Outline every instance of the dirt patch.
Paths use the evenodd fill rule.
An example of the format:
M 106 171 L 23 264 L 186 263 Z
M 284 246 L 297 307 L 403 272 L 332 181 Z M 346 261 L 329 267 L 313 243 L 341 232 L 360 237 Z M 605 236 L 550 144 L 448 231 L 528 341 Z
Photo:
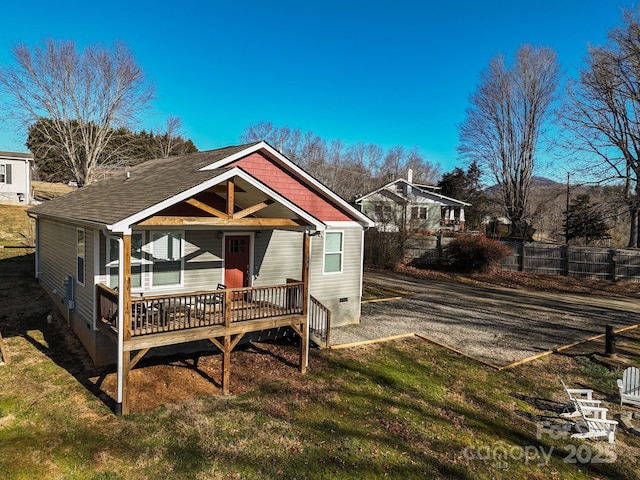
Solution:
M 130 392 L 131 412 L 136 413 L 147 412 L 155 410 L 164 404 L 180 403 L 200 396 L 221 395 L 222 356 L 218 353 L 195 355 L 153 358 L 141 361 L 131 372 L 130 381 Z M 275 343 L 247 343 L 236 348 L 231 354 L 230 381 L 230 391 L 232 395 L 240 395 L 274 382 L 284 382 L 297 388 L 297 384 L 304 381 L 304 377 L 299 370 L 299 346 L 293 342 L 283 341 Z M 91 376 L 87 380 L 104 401 L 109 404 L 113 404 L 116 397 L 116 373 L 111 367 Z M 309 369 L 316 370 L 321 368 L 322 360 L 317 356 L 311 355 Z

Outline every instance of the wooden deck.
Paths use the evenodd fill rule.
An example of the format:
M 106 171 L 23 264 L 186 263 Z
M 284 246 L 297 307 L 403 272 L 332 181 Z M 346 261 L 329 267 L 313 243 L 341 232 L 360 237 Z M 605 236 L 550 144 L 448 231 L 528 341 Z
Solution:
M 282 285 L 217 290 L 184 294 L 157 296 L 143 296 L 130 299 L 130 305 L 125 305 L 123 316 L 118 314 L 119 292 L 102 284 L 96 285 L 98 327 L 117 343 L 122 336 L 124 384 L 128 384 L 129 372 L 151 348 L 178 344 L 207 339 L 219 348 L 223 354 L 222 393 L 229 393 L 229 383 L 230 353 L 246 333 L 254 332 L 279 327 L 291 327 L 300 338 L 300 371 L 305 373 L 307 360 L 307 309 L 303 282 L 290 282 Z M 123 414 L 128 413 L 128 399 L 121 404 Z M 125 329 L 119 333 L 119 317 L 123 318 Z
M 132 351 L 199 340 L 247 333 L 285 326 L 299 326 L 305 323 L 303 303 L 303 283 L 297 282 L 281 285 L 219 290 L 167 296 L 143 296 L 131 299 L 131 314 L 130 327 L 124 347 L 124 351 Z M 115 341 L 118 335 L 118 292 L 101 284 L 97 288 L 99 328 Z

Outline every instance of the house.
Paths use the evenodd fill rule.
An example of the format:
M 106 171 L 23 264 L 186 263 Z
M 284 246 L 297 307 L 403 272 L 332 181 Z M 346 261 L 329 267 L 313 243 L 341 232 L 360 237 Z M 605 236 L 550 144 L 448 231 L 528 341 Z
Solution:
M 0 202 L 21 203 L 26 205 L 30 204 L 31 196 L 31 167 L 34 156 L 30 153 L 0 152 Z
M 227 394 L 230 352 L 245 335 L 270 329 L 289 329 L 301 337 L 300 370 L 305 371 L 310 337 L 325 342 L 330 326 L 359 322 L 362 290 L 362 264 L 364 231 L 374 223 L 264 141 L 163 159 L 151 160 L 28 210 L 36 220 L 36 275 L 41 285 L 63 307 L 61 311 L 97 365 L 118 363 L 117 413 L 128 413 L 128 378 L 130 369 L 151 349 L 209 340 L 223 352 L 222 390 Z
M 412 175 L 410 170 L 407 180 L 397 179 L 369 193 L 358 198 L 355 203 L 362 212 L 374 220 L 379 231 L 388 232 L 396 232 L 403 230 L 414 233 L 435 232 L 442 230 L 464 230 L 465 223 L 464 208 L 469 207 L 469 203 L 442 195 L 436 192 L 436 188 L 412 183 Z

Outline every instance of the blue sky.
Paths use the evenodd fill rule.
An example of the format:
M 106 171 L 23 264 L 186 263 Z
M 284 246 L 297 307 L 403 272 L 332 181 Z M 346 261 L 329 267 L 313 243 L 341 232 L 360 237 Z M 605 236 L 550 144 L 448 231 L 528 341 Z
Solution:
M 417 146 L 424 156 L 447 172 L 463 163 L 457 158 L 458 126 L 464 119 L 468 101 L 490 59 L 500 52 L 510 56 L 524 43 L 554 48 L 567 75 L 575 77 L 590 44 L 604 44 L 608 30 L 621 22 L 621 7 L 634 7 L 636 2 L 617 0 L 459 1 L 302 1 L 238 2 L 200 1 L 165 2 L 128 1 L 92 2 L 15 2 L 4 0 L 0 10 L 4 25 L 0 31 L 0 64 L 11 62 L 11 47 L 18 41 L 31 46 L 46 38 L 74 40 L 78 46 L 97 43 L 112 45 L 115 40 L 124 40 L 158 91 L 153 109 L 139 127 L 161 129 L 168 114 L 182 118 L 185 133 L 202 151 L 238 143 L 244 127 L 262 121 L 312 132 L 328 140 L 340 139 L 349 144 L 357 142 L 375 143 L 386 148 L 396 145 Z M 0 150 L 26 151 L 24 134 L 8 124 L 0 127 Z

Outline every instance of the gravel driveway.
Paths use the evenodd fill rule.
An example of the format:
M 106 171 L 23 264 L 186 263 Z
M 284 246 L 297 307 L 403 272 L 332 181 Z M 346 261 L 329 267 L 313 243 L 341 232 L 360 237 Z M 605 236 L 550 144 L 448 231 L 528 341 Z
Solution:
M 361 324 L 334 328 L 331 332 L 332 347 L 407 334 L 418 334 L 495 366 L 503 366 L 551 350 L 604 333 L 606 324 L 610 324 L 617 328 L 640 323 L 639 311 L 640 301 L 633 299 L 621 299 L 584 295 L 556 294 L 499 288 L 487 288 L 417 279 L 391 274 L 365 273 L 365 281 L 390 285 L 416 293 L 398 300 L 362 304 Z

